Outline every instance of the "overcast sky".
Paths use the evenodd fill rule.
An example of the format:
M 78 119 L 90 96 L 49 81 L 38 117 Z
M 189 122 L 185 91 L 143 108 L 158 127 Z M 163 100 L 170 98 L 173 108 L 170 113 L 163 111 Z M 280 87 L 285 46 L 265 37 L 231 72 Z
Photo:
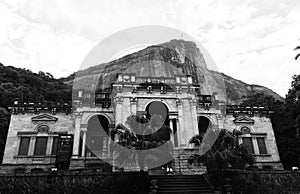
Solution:
M 78 69 L 85 56 L 97 43 L 113 33 L 130 27 L 144 25 L 161 25 L 176 28 L 189 34 L 199 41 L 209 52 L 219 69 L 226 74 L 250 84 L 256 84 L 263 85 L 272 89 L 284 97 L 290 85 L 292 75 L 300 73 L 300 61 L 293 61 L 297 52 L 292 50 L 300 43 L 300 0 L 278 0 L 274 1 L 252 0 L 152 0 L 130 0 L 124 1 L 108 0 L 94 1 L 88 0 L 84 1 L 74 0 L 0 0 L 0 62 L 7 65 L 31 69 L 35 72 L 42 71 L 49 72 L 56 77 L 67 76 Z

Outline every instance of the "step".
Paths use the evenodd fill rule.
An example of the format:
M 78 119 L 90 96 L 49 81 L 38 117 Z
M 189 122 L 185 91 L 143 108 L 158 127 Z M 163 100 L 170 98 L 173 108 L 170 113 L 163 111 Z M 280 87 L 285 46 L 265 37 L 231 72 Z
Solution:
M 162 191 L 184 191 L 188 190 L 199 191 L 204 191 L 211 190 L 210 187 L 206 186 L 208 187 L 202 187 L 204 188 L 200 187 L 194 187 L 196 188 L 190 187 L 176 188 L 172 187 L 174 188 L 160 188 L 157 190 Z
M 215 193 L 211 190 L 205 190 L 199 191 L 191 190 L 179 191 L 175 191 L 171 190 L 173 191 L 158 191 L 159 194 L 167 194 L 171 193 L 186 194 L 210 194 Z
M 207 182 L 203 175 L 151 175 L 149 180 L 153 180 L 153 179 L 157 180 L 158 184 L 158 193 L 178 193 L 182 194 L 189 193 L 214 193 Z

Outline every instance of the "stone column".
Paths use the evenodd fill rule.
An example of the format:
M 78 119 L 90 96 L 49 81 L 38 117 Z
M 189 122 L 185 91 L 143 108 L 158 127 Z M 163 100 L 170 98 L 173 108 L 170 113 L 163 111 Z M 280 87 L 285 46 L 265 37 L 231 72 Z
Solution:
M 170 139 L 173 145 L 175 145 L 174 142 L 174 134 L 175 136 L 174 132 L 173 119 L 174 118 L 170 119 L 169 118 L 170 126 L 171 130 L 172 128 L 172 134 L 170 135 Z
M 134 96 L 133 98 L 130 98 L 131 109 L 131 113 L 132 115 L 136 115 L 137 113 L 137 100 Z
M 199 134 L 198 133 L 198 128 L 197 113 L 197 101 L 196 99 L 192 99 L 190 100 L 191 110 L 191 114 L 193 130 L 193 135 Z
M 186 147 L 187 145 L 186 138 L 186 134 L 184 126 L 183 109 L 182 101 L 179 98 L 176 102 L 178 110 L 178 119 L 179 125 L 178 125 L 179 141 L 179 147 L 183 146 Z
M 115 100 L 116 105 L 115 116 L 115 123 L 116 125 L 123 122 L 123 98 L 121 97 L 116 97 Z
M 176 128 L 177 130 L 175 134 L 174 135 L 174 139 L 176 135 L 177 138 L 177 147 L 180 147 L 180 142 L 179 129 L 179 121 L 177 117 L 176 120 Z
M 79 150 L 80 134 L 80 126 L 82 114 L 83 113 L 75 112 L 75 127 L 74 136 L 73 149 L 72 158 L 74 159 L 79 157 Z
M 86 135 L 87 129 L 83 129 L 81 130 L 83 133 L 83 139 L 82 148 L 82 152 L 81 156 L 84 157 L 85 157 L 85 153 L 86 143 Z

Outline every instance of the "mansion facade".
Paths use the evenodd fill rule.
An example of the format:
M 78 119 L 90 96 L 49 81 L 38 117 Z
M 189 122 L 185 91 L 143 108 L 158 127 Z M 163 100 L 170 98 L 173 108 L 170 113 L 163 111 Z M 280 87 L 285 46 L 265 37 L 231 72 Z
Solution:
M 204 133 L 208 130 L 226 129 L 230 131 L 236 130 L 240 131 L 239 142 L 245 144 L 254 157 L 255 161 L 254 165 L 260 168 L 267 168 L 282 169 L 273 129 L 269 116 L 271 111 L 263 107 L 243 107 L 236 105 L 226 105 L 224 101 L 220 100 L 216 94 L 203 94 L 192 76 L 184 74 L 172 74 L 168 76 L 159 76 L 158 72 L 146 76 L 138 72 L 131 71 L 116 74 L 115 80 L 111 83 L 111 87 L 105 87 L 99 80 L 94 89 L 84 86 L 73 87 L 73 107 L 66 105 L 44 106 L 40 104 L 27 104 L 16 101 L 14 106 L 10 107 L 12 113 L 1 170 L 1 172 L 21 172 L 48 171 L 54 168 L 63 169 L 100 168 L 104 171 L 117 170 L 106 162 L 115 160 L 111 147 L 112 141 L 117 141 L 121 137 L 113 137 L 112 133 L 119 125 L 126 126 L 126 119 L 131 115 L 138 115 L 144 117 L 149 117 L 149 108 L 153 103 L 164 108 L 166 112 L 165 124 L 171 129 L 170 141 L 174 149 L 174 173 L 201 173 L 206 169 L 191 169 L 187 167 L 187 158 L 198 151 L 190 143 L 191 138 L 200 133 Z M 77 83 L 85 82 L 88 87 L 96 79 L 87 79 L 83 76 Z M 126 170 L 140 170 L 135 167 L 130 167 Z M 98 75 L 92 75 L 99 79 Z

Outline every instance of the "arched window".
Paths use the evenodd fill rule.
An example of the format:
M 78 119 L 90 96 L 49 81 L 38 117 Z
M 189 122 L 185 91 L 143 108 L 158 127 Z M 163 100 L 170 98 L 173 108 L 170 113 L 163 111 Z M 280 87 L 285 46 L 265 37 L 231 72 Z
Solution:
M 50 130 L 49 126 L 48 126 L 44 124 L 40 125 L 37 127 L 37 132 L 40 133 L 48 133 Z

